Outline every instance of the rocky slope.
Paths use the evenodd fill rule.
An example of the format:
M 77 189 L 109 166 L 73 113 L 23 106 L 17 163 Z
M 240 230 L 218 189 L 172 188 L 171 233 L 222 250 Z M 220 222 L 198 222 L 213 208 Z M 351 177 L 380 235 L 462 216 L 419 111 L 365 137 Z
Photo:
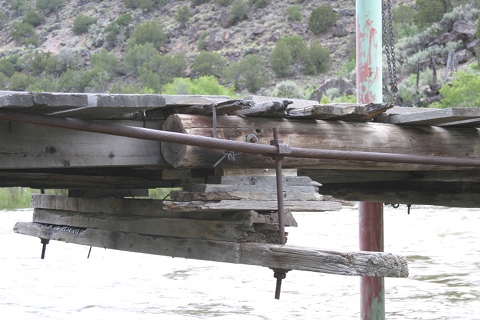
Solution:
M 0 1 L 0 9 L 7 17 L 0 32 L 0 58 L 15 53 L 23 53 L 34 50 L 39 50 L 59 53 L 66 48 L 80 49 L 85 59 L 84 68 L 88 68 L 90 55 L 102 48 L 106 48 L 121 58 L 126 49 L 128 35 L 122 35 L 114 46 L 106 40 L 105 28 L 117 18 L 129 12 L 132 17 L 131 27 L 145 20 L 157 19 L 161 22 L 169 40 L 158 50 L 166 54 L 185 53 L 191 61 L 199 51 L 197 43 L 203 36 L 206 50 L 219 53 L 230 61 L 239 61 L 250 53 L 259 53 L 268 57 L 280 37 L 284 35 L 298 35 L 308 42 L 319 39 L 323 46 L 330 49 L 333 67 L 326 73 L 315 76 L 295 75 L 292 79 L 304 88 L 308 86 L 317 88 L 336 75 L 341 67 L 351 59 L 355 46 L 355 1 L 321 0 L 310 1 L 292 0 L 279 0 L 270 2 L 265 8 L 250 8 L 247 19 L 233 25 L 228 25 L 226 18 L 231 6 L 220 6 L 213 0 L 196 6 L 192 6 L 192 1 L 171 1 L 161 8 L 149 11 L 137 9 L 133 10 L 125 7 L 124 1 L 118 0 L 92 1 L 88 0 L 69 0 L 54 13 L 46 13 L 46 19 L 34 29 L 42 40 L 39 48 L 19 47 L 10 35 L 15 21 L 21 21 L 25 13 L 13 10 L 11 5 L 14 1 Z M 402 65 L 418 51 L 424 51 L 433 46 L 443 46 L 450 41 L 463 41 L 456 49 L 468 61 L 474 58 L 476 44 L 471 43 L 476 40 L 472 26 L 476 26 L 475 20 L 467 23 L 466 29 L 449 30 L 442 35 L 434 37 L 428 36 L 428 42 L 424 39 L 422 44 L 413 40 L 400 48 L 401 54 L 397 55 L 400 64 L 398 68 L 402 77 L 408 76 L 412 72 L 402 72 Z M 324 4 L 330 5 L 338 14 L 338 22 L 326 34 L 314 35 L 308 28 L 308 19 L 313 9 Z M 79 13 L 98 19 L 85 34 L 75 35 L 72 30 L 74 19 Z M 175 13 L 184 6 L 188 6 L 193 15 L 183 26 L 175 18 Z M 287 19 L 286 9 L 292 5 L 300 5 L 302 18 L 299 22 Z M 285 78 L 275 78 L 273 72 L 266 70 L 270 77 L 269 90 Z M 438 58 L 440 64 L 445 64 L 445 54 L 443 51 Z M 397 2 L 401 4 L 411 5 L 414 0 Z M 461 33 L 453 36 L 452 32 Z M 459 61 L 466 60 L 459 56 Z

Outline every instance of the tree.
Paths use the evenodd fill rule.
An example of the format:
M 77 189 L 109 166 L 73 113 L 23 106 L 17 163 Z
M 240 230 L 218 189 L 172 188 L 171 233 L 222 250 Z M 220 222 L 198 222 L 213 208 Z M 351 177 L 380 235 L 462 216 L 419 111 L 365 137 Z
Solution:
M 74 34 L 79 35 L 87 32 L 89 28 L 91 25 L 96 23 L 97 21 L 95 18 L 81 14 L 79 14 L 74 20 L 74 22 L 72 30 Z
M 96 53 L 91 56 L 91 64 L 92 68 L 95 68 L 102 69 L 111 75 L 119 71 L 120 67 L 120 65 L 119 61 L 116 56 L 112 53 L 109 52 L 105 49 L 101 49 L 100 51 Z
M 227 68 L 225 72 L 225 76 L 233 82 L 236 89 L 247 89 L 249 92 L 254 93 L 267 84 L 267 74 L 263 71 L 266 70 L 266 61 L 264 57 L 259 54 L 250 54 L 245 57 L 241 62 L 232 64 Z
M 187 22 L 191 17 L 193 15 L 188 6 L 187 5 L 183 5 L 185 6 L 180 7 L 176 13 L 175 15 L 175 19 L 179 22 L 180 22 L 182 28 L 185 28 Z
M 330 52 L 328 48 L 324 48 L 319 41 L 313 41 L 309 48 L 307 52 L 303 55 L 302 60 L 302 71 L 304 74 L 313 75 L 324 72 L 330 69 L 331 61 Z
M 297 5 L 291 5 L 286 8 L 286 13 L 289 20 L 294 21 L 300 21 L 302 20 L 301 7 Z
M 226 63 L 226 58 L 221 57 L 219 53 L 213 52 L 202 51 L 194 58 L 191 69 L 195 74 L 195 76 L 202 76 L 211 75 L 219 77 L 221 76 L 225 67 Z
M 292 70 L 291 65 L 293 61 L 292 54 L 291 56 L 290 50 L 285 41 L 278 41 L 270 56 L 270 64 L 272 69 L 275 73 L 277 77 L 284 77 L 292 75 Z
M 48 13 L 53 12 L 57 13 L 63 5 L 65 1 L 66 0 L 37 0 L 36 3 L 36 8 L 40 10 L 45 11 L 48 15 Z
M 132 47 L 128 48 L 124 58 L 124 63 L 127 71 L 131 71 L 134 75 L 138 75 L 141 67 L 152 58 L 157 55 L 159 55 L 157 50 L 153 46 L 151 43 L 147 43 L 144 45 L 135 45 Z
M 420 28 L 424 28 L 431 25 L 433 23 L 441 20 L 443 16 L 447 11 L 447 2 L 444 0 L 416 0 L 417 13 L 414 18 L 415 24 Z
M 138 45 L 144 45 L 150 42 L 154 47 L 158 49 L 162 44 L 168 40 L 168 36 L 164 33 L 162 24 L 159 21 L 153 20 L 149 21 L 146 21 L 135 26 L 131 38 L 131 43 Z
M 325 32 L 331 27 L 335 24 L 338 18 L 338 14 L 334 11 L 330 5 L 321 5 L 323 6 L 316 7 L 311 13 L 308 23 L 308 27 L 311 32 L 315 34 L 320 34 Z
M 247 2 L 243 0 L 235 0 L 231 7 L 231 8 L 228 14 L 227 20 L 229 25 L 233 25 L 247 18 L 248 16 L 249 8 Z

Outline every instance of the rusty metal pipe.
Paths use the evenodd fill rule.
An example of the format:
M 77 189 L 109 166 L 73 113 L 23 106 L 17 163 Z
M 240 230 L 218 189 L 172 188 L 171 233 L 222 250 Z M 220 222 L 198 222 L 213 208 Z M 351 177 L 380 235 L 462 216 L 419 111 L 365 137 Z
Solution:
M 201 147 L 272 156 L 278 153 L 278 147 L 271 145 L 266 145 L 219 139 L 165 131 L 103 123 L 68 118 L 31 114 L 4 109 L 0 111 L 0 120 L 4 120 L 50 126 L 68 129 L 106 134 L 141 139 L 184 144 Z M 283 156 L 288 157 L 364 161 L 381 162 L 404 163 L 438 165 L 445 165 L 471 167 L 480 167 L 480 158 L 466 158 L 402 154 L 371 152 L 316 149 L 291 147 L 291 152 Z

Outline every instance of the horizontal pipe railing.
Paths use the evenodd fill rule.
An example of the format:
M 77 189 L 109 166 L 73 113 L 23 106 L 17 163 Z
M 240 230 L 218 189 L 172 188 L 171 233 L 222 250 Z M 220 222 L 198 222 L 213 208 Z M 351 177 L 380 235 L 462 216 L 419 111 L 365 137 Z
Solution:
M 137 127 L 126 126 L 82 120 L 71 118 L 64 118 L 19 112 L 3 108 L 0 112 L 0 120 L 13 121 L 90 132 L 120 136 L 140 139 L 174 143 L 209 148 L 269 156 L 278 154 L 278 146 L 227 140 L 208 137 L 191 135 L 184 133 L 180 133 Z M 344 160 L 382 162 L 439 165 L 449 165 L 453 166 L 474 167 L 480 166 L 480 158 L 466 158 L 388 153 L 318 149 L 290 147 L 289 153 L 281 154 L 287 157 Z

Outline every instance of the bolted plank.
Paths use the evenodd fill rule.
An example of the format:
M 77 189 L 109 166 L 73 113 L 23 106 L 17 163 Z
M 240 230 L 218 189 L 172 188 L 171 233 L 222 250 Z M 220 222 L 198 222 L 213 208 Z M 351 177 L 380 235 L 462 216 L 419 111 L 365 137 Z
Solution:
M 408 266 L 407 259 L 403 256 L 382 252 L 343 252 L 285 245 L 273 245 L 254 243 L 238 243 L 219 241 L 163 237 L 87 228 L 69 228 L 60 226 L 44 225 L 36 223 L 17 222 L 14 228 L 14 232 L 21 234 L 47 239 L 111 249 L 175 257 L 261 266 L 270 268 L 287 269 L 353 276 L 404 277 L 408 277 Z
M 255 192 L 251 190 L 245 191 L 218 191 L 200 192 L 178 191 L 170 191 L 170 198 L 174 201 L 180 201 L 184 202 L 195 201 L 210 201 L 233 200 L 270 200 L 276 197 L 276 192 Z M 291 192 L 283 191 L 283 197 L 284 201 L 300 200 L 303 201 L 321 201 L 323 197 L 314 190 L 310 193 L 300 192 Z

